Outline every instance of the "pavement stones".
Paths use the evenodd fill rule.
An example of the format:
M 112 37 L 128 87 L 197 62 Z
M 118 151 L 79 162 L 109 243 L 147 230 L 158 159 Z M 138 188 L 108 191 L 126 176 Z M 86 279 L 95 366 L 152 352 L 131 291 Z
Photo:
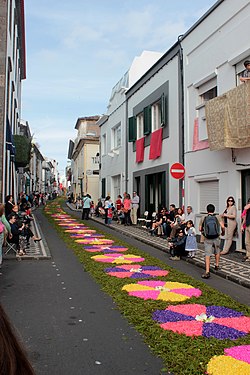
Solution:
M 215 266 L 213 256 L 211 259 L 211 268 L 210 272 L 215 273 L 220 276 L 241 285 L 245 287 L 250 288 L 250 263 L 242 262 L 242 254 L 235 252 L 227 255 L 221 256 L 220 261 L 220 269 L 215 271 L 214 266 Z M 123 233 L 127 236 L 132 237 L 144 243 L 151 245 L 160 250 L 168 253 L 168 249 L 169 251 L 167 240 L 160 237 L 155 236 L 151 236 L 148 231 L 138 226 L 129 226 L 119 225 L 115 220 L 109 227 L 116 231 Z M 203 245 L 199 243 L 199 248 L 194 259 L 186 259 L 186 261 L 195 265 L 199 267 L 204 268 L 204 252 Z M 103 219 L 95 217 L 91 217 L 92 220 L 105 225 Z M 81 212 L 81 210 L 75 209 L 74 204 L 67 204 L 71 211 Z

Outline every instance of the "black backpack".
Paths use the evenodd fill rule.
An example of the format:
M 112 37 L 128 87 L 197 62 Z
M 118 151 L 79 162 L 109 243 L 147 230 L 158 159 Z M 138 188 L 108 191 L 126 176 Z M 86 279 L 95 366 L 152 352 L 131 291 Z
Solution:
M 204 220 L 203 223 L 203 235 L 208 239 L 215 239 L 219 237 L 220 233 L 220 225 L 215 215 L 207 215 Z

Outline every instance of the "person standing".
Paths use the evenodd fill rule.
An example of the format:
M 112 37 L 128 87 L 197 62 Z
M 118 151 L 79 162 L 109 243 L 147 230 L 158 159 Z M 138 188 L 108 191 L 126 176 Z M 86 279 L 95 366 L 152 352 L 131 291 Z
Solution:
M 245 69 L 242 73 L 240 79 L 241 82 L 245 82 L 250 80 L 250 60 L 246 60 L 245 62 L 244 60 L 244 65 Z
M 229 251 L 233 240 L 233 238 L 234 233 L 237 224 L 236 220 L 237 212 L 234 198 L 230 195 L 227 199 L 227 203 L 226 201 L 227 206 L 225 210 L 221 216 L 224 218 L 225 236 L 226 236 L 223 248 L 223 251 L 219 254 L 222 255 L 228 254 Z
M 123 205 L 124 219 L 124 225 L 130 225 L 131 223 L 131 215 L 130 217 L 131 211 L 131 201 L 130 194 L 127 194 L 125 198 L 124 199 Z
M 202 217 L 199 224 L 199 231 L 203 234 L 204 238 L 205 254 L 205 266 L 206 270 L 204 274 L 202 274 L 202 278 L 206 279 L 210 278 L 210 259 L 213 254 L 215 255 L 215 262 L 216 260 L 215 270 L 219 270 L 220 248 L 220 234 L 224 234 L 224 224 L 220 216 L 214 214 L 215 210 L 215 206 L 212 204 L 207 204 L 207 215 Z
M 185 247 L 185 251 L 188 252 L 188 256 L 189 258 L 193 258 L 195 256 L 197 249 L 196 232 L 194 226 L 194 224 L 192 220 L 188 220 L 186 223 L 186 227 L 184 230 L 185 233 L 187 237 Z
M 89 219 L 89 215 L 91 203 L 91 198 L 89 194 L 86 194 L 83 199 L 83 205 L 82 220 L 87 220 Z
M 243 217 L 242 215 L 242 219 L 243 219 L 241 228 L 242 232 L 245 230 L 245 239 L 246 251 L 246 255 L 243 261 L 250 262 L 250 197 L 248 200 L 248 203 L 244 208 L 245 213 Z
M 132 224 L 136 225 L 137 223 L 137 214 L 139 206 L 139 199 L 140 201 L 138 194 L 137 196 L 137 192 L 134 191 L 133 194 L 133 196 L 131 200 L 131 206 L 132 204 L 131 213 L 131 218 Z
M 112 201 L 111 200 L 110 196 L 108 195 L 105 199 L 104 203 L 105 219 L 105 224 L 108 224 L 108 211 L 111 206 Z

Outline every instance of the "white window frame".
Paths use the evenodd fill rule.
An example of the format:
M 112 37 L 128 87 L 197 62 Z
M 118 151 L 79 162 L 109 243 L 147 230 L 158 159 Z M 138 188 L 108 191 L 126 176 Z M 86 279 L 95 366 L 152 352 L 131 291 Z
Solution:
M 199 141 L 207 140 L 208 139 L 206 122 L 205 107 L 206 103 L 210 100 L 216 97 L 217 97 L 217 78 L 215 77 L 200 85 L 197 89 L 198 96 L 198 100 L 199 104 L 196 108 L 197 112 L 197 116 L 199 119 Z
M 159 129 L 160 128 L 162 124 L 161 123 L 161 99 L 159 99 L 159 100 L 151 105 L 151 118 L 152 128 L 152 132 Z
M 101 145 L 102 155 L 106 155 L 107 153 L 107 138 L 106 133 L 102 135 L 102 140 Z
M 141 113 L 139 113 L 136 117 L 137 133 L 137 139 L 140 139 L 144 137 L 144 115 L 142 111 Z
M 121 125 L 119 122 L 119 124 L 115 126 L 112 130 L 112 139 L 113 147 L 111 148 L 116 149 L 117 149 L 121 147 Z

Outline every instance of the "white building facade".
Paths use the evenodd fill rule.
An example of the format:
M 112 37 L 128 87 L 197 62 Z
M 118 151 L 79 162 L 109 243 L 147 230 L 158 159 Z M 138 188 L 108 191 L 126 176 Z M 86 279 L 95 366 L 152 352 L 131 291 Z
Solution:
M 238 211 L 238 224 L 240 224 L 240 215 L 243 207 L 250 195 L 250 142 L 240 140 L 241 136 L 250 140 L 250 101 L 246 87 L 240 87 L 239 75 L 244 69 L 243 61 L 250 59 L 249 26 L 250 22 L 250 5 L 249 0 L 223 0 L 216 3 L 183 37 L 181 43 L 183 50 L 184 74 L 184 102 L 185 124 L 185 164 L 186 168 L 185 189 L 186 202 L 192 205 L 198 222 L 200 215 L 206 211 L 206 206 L 209 202 L 214 204 L 218 213 L 222 213 L 225 209 L 227 197 L 231 195 L 235 198 Z M 238 132 L 233 138 L 226 142 L 231 119 L 227 121 L 223 112 L 225 108 L 218 105 L 234 95 L 235 99 L 228 107 L 228 113 L 233 115 L 236 124 L 244 109 L 248 111 L 248 121 L 246 116 L 241 122 L 243 135 Z M 242 246 L 242 239 L 240 235 L 236 243 L 238 248 Z
M 138 79 L 147 72 L 147 71 L 162 55 L 161 53 L 149 51 L 144 51 L 141 55 L 135 58 L 129 69 L 113 88 L 109 102 L 107 113 L 97 122 L 100 126 L 100 140 L 101 144 L 100 155 L 100 194 L 103 199 L 109 194 L 114 202 L 119 194 L 121 194 L 128 189 L 128 162 L 127 157 L 128 151 L 127 147 L 128 139 L 127 135 L 128 107 L 126 97 L 126 93 L 129 88 L 133 86 Z
M 181 190 L 179 181 L 172 178 L 169 173 L 171 165 L 176 162 L 183 162 L 182 138 L 182 129 L 181 92 L 180 50 L 179 43 L 177 43 L 168 51 L 127 91 L 128 139 L 129 143 L 127 152 L 128 178 L 128 183 L 127 188 L 129 193 L 136 191 L 140 197 L 140 213 L 142 214 L 146 210 L 151 213 L 171 204 L 181 205 L 181 198 L 180 194 Z

